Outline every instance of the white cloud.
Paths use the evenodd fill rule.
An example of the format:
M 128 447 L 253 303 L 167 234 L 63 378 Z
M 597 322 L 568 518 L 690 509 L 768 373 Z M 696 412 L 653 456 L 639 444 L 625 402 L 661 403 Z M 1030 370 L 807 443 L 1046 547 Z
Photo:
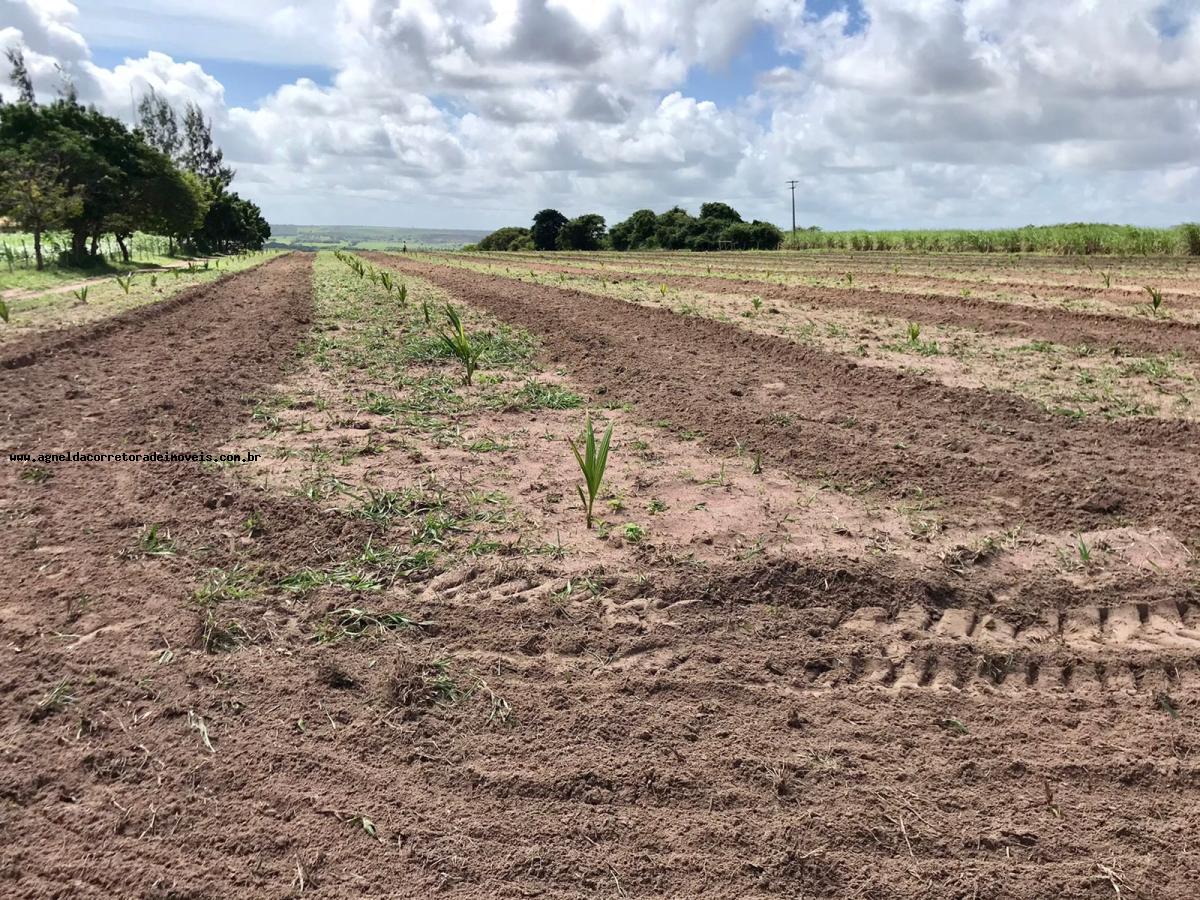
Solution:
M 83 14 L 64 0 L 0 0 L 0 46 L 23 44 L 39 88 L 51 92 L 58 63 L 74 76 L 83 99 L 128 118 L 129 96 L 153 87 L 177 103 L 195 99 L 212 115 L 228 159 L 239 169 L 238 184 L 276 220 L 489 226 L 522 221 L 543 205 L 622 216 L 635 208 L 724 198 L 750 215 L 785 221 L 788 199 L 783 180 L 801 178 L 802 219 L 827 225 L 999 224 L 1096 218 L 1164 222 L 1195 218 L 1200 192 L 1200 2 L 1193 0 L 872 0 L 822 16 L 795 0 L 348 0 L 337 3 L 213 0 L 198 13 L 176 0 L 91 3 Z M 330 85 L 304 79 L 280 87 L 251 109 L 227 105 L 225 87 L 190 59 L 214 57 L 331 65 L 337 72 Z M 719 73 L 762 28 L 787 56 L 763 59 L 756 93 L 745 98 L 689 96 L 688 72 L 698 65 Z M 109 70 L 93 63 L 87 41 L 109 46 L 132 13 L 145 53 Z

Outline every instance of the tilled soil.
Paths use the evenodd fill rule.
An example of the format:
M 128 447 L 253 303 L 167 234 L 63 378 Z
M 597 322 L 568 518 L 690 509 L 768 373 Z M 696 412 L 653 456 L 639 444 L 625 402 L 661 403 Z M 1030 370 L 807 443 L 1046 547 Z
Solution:
M 701 432 L 726 448 L 739 443 L 806 477 L 827 477 L 855 483 L 869 482 L 898 497 L 922 493 L 953 501 L 966 511 L 980 506 L 1006 510 L 1013 521 L 1066 531 L 1124 520 L 1167 524 L 1188 540 L 1195 539 L 1200 518 L 1200 474 L 1194 465 L 1197 430 L 1191 423 L 1147 421 L 1098 425 L 1069 423 L 1011 395 L 943 386 L 906 373 L 861 366 L 841 357 L 768 336 L 750 334 L 734 326 L 578 292 L 392 258 L 374 257 L 380 262 L 420 274 L 463 299 L 541 336 L 549 352 L 581 382 L 621 402 L 633 402 L 653 417 Z
M 976 329 L 992 334 L 1026 337 L 1072 346 L 1085 345 L 1129 353 L 1154 353 L 1175 352 L 1200 359 L 1200 324 L 1180 320 L 1099 312 L 1082 313 L 1054 307 L 940 294 L 843 287 L 838 288 L 772 284 L 756 279 L 685 274 L 648 275 L 624 274 L 575 266 L 521 262 L 526 271 L 600 276 L 612 282 L 648 279 L 675 287 L 714 293 L 745 293 L 778 303 L 824 304 L 917 322 Z M 1123 298 L 1124 305 L 1133 307 L 1131 298 Z
M 0 879 L 8 896 L 313 897 L 1192 897 L 1199 862 L 1195 730 L 1200 648 L 1195 589 L 1178 575 L 1149 573 L 1090 594 L 1048 577 L 1029 577 L 1018 592 L 983 570 L 978 580 L 864 559 L 750 560 L 708 570 L 646 558 L 644 571 L 606 577 L 603 594 L 552 599 L 554 566 L 521 558 L 451 570 L 414 587 L 407 611 L 426 625 L 384 640 L 318 646 L 300 636 L 295 618 L 320 614 L 269 596 L 244 627 L 252 640 L 233 651 L 205 652 L 192 594 L 208 567 L 253 563 L 276 575 L 339 558 L 374 535 L 351 521 L 201 466 L 59 465 L 43 482 L 8 464 L 1 484 L 9 550 L 2 563 Z M 380 258 L 541 336 L 549 359 L 602 397 L 634 400 L 636 413 L 703 431 L 720 444 L 748 438 L 778 465 L 941 491 L 963 511 L 987 501 L 1052 527 L 1127 518 L 1190 530 L 1197 476 L 1167 427 L 1066 429 L 1015 402 L 920 386 L 916 379 L 874 381 L 825 357 L 613 301 Z M 278 379 L 310 327 L 309 258 L 292 255 L 54 348 L 25 348 L 21 367 L 0 370 L 7 445 L 13 450 L 211 449 L 248 419 L 253 398 Z M 471 660 L 478 677 L 469 697 L 443 708 L 430 693 L 444 659 Z M 156 558 L 137 548 L 147 522 L 164 525 L 179 554 Z M 784 382 L 783 399 L 754 398 L 762 380 Z M 510 722 L 494 722 L 500 696 L 513 706 Z M 790 432 L 766 418 L 772 412 L 794 416 Z M 253 513 L 267 522 L 260 535 L 243 526 Z

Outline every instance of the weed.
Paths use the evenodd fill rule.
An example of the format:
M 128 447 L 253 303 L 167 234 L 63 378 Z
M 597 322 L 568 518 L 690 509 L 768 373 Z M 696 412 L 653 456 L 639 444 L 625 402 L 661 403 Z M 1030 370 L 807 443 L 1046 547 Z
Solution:
M 174 545 L 165 529 L 160 533 L 160 524 L 150 524 L 145 527 L 139 537 L 138 548 L 143 555 L 150 556 L 160 556 L 165 557 L 175 555 Z
M 376 840 L 380 840 L 375 824 L 368 817 L 359 815 L 348 819 L 347 823 L 355 827 L 359 828 L 370 837 Z
M 646 529 L 635 523 L 628 523 L 622 527 L 622 534 L 625 540 L 631 543 L 640 543 L 646 536 Z
M 355 639 L 372 632 L 380 634 L 417 627 L 429 623 L 420 623 L 400 613 L 372 613 L 360 608 L 346 607 L 333 610 L 322 621 L 317 629 L 315 638 L 318 643 L 330 643 L 344 639 Z
M 253 511 L 242 524 L 242 530 L 249 538 L 256 538 L 264 534 L 266 530 L 264 518 L 261 513 L 257 511 Z
M 604 476 L 613 428 L 610 423 L 599 446 L 596 444 L 594 427 L 590 415 L 585 419 L 584 442 L 584 449 L 582 453 L 574 440 L 567 438 L 583 475 L 587 492 L 585 497 L 584 487 L 577 487 L 578 493 L 585 508 L 586 525 L 588 529 L 593 529 L 593 506 Z
M 516 396 L 520 409 L 526 410 L 549 409 L 563 410 L 577 408 L 582 402 L 582 397 L 559 385 L 547 384 L 532 380 L 526 382 Z
M 72 686 L 68 678 L 63 678 L 37 703 L 30 718 L 36 721 L 53 714 L 76 700 L 72 692 Z
M 240 566 L 236 565 L 229 570 L 215 569 L 210 571 L 204 583 L 196 591 L 193 596 L 194 602 L 202 606 L 210 607 L 223 602 L 249 599 L 254 593 L 254 577 Z
M 187 721 L 190 728 L 198 732 L 201 738 L 201 742 L 210 753 L 215 753 L 210 737 L 207 725 L 202 717 L 196 715 L 194 711 L 189 710 Z

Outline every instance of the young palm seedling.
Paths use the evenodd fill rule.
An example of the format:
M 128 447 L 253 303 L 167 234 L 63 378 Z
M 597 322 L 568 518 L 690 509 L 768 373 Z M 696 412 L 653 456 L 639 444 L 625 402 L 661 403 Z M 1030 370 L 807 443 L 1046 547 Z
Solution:
M 86 304 L 88 295 L 89 288 L 86 285 L 78 289 L 77 289 L 72 292 L 80 304 Z
M 1163 304 L 1163 296 L 1161 290 L 1147 286 L 1143 286 L 1150 298 L 1150 307 L 1152 312 L 1156 317 L 1160 314 Z
M 574 440 L 567 438 L 584 478 L 585 485 L 577 488 L 581 500 L 584 506 L 587 529 L 593 528 L 593 507 L 604 477 L 613 427 L 609 425 L 598 446 L 590 414 L 586 419 L 583 440 L 584 447 L 582 452 Z
M 133 272 L 128 273 L 123 279 L 120 275 L 116 276 L 116 280 L 126 295 L 129 294 L 132 282 Z
M 473 342 L 467 335 L 458 312 L 448 303 L 445 308 L 451 330 L 449 334 L 443 332 L 439 335 L 447 349 L 463 364 L 465 369 L 464 384 L 470 387 L 483 347 L 477 342 Z

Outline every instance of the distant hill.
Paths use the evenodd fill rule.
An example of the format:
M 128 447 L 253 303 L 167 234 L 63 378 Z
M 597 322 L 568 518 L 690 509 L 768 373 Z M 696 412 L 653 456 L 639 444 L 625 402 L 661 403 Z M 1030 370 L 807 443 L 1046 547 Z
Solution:
M 374 250 L 399 249 L 406 244 L 411 249 L 453 249 L 479 241 L 490 232 L 475 230 L 408 228 L 369 226 L 327 226 L 271 224 L 272 237 L 267 247 L 301 249 L 324 249 L 340 247 Z

